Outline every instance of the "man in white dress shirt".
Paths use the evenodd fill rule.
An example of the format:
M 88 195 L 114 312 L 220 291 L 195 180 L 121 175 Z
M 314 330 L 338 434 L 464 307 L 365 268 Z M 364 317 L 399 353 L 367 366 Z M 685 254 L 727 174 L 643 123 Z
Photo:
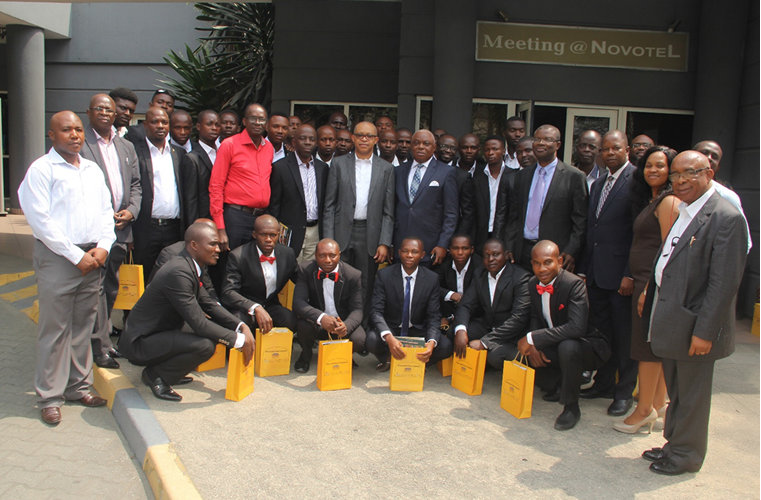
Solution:
M 48 136 L 53 143 L 51 150 L 32 164 L 18 190 L 19 200 L 35 237 L 34 262 L 40 305 L 35 384 L 42 421 L 50 425 L 57 425 L 61 419 L 60 408 L 66 400 L 79 402 L 86 406 L 101 406 L 107 402 L 91 393 L 89 387 L 92 382 L 92 357 L 90 338 L 96 318 L 100 273 L 96 270 L 105 264 L 109 251 L 115 240 L 113 208 L 103 173 L 98 165 L 81 157 L 79 152 L 84 142 L 84 128 L 79 118 L 72 111 L 63 111 L 52 116 Z
M 504 156 L 504 165 L 509 168 L 516 170 L 520 170 L 521 166 L 516 156 L 516 148 L 519 140 L 525 136 L 525 124 L 524 120 L 517 116 L 513 116 L 506 120 L 505 127 L 503 134 L 507 147 Z

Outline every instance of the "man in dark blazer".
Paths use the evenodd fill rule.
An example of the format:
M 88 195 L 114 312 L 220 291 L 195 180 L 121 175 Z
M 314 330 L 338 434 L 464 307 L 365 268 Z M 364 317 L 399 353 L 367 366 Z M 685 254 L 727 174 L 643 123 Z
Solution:
M 230 252 L 227 265 L 227 272 L 222 293 L 222 303 L 234 314 L 253 328 L 258 328 L 267 334 L 273 327 L 285 327 L 292 331 L 296 331 L 296 315 L 280 303 L 278 295 L 290 279 L 295 282 L 297 274 L 297 264 L 295 254 L 290 247 L 277 243 L 281 224 L 273 216 L 264 214 L 256 218 L 254 225 L 253 241 L 243 244 Z
M 633 223 L 631 213 L 630 194 L 635 166 L 628 162 L 629 149 L 626 136 L 623 132 L 614 129 L 603 136 L 601 153 L 608 172 L 600 176 L 592 185 L 588 215 L 586 246 L 577 270 L 579 275 L 586 278 L 590 303 L 590 323 L 607 336 L 612 348 L 613 354 L 606 364 L 597 371 L 594 385 L 581 393 L 584 398 L 612 397 L 613 401 L 607 411 L 610 416 L 624 416 L 632 406 L 632 394 L 636 384 L 638 364 L 630 358 L 631 338 L 631 296 L 633 292 L 634 282 L 629 269 L 629 252 L 633 237 Z
M 420 130 L 413 135 L 411 148 L 413 159 L 397 167 L 396 176 L 396 197 L 394 247 L 398 249 L 403 239 L 414 234 L 421 238 L 427 252 L 420 264 L 429 267 L 440 264 L 446 255 L 446 249 L 456 228 L 459 210 L 456 177 L 453 169 L 433 158 L 436 143 L 433 134 L 427 130 Z
M 452 238 L 449 248 L 449 254 L 435 272 L 439 275 L 442 327 L 450 328 L 454 319 L 455 309 L 462 299 L 463 295 L 470 285 L 476 270 L 483 268 L 482 258 L 474 252 L 471 235 L 463 233 L 457 233 Z
M 506 201 L 508 197 L 507 193 L 514 185 L 518 171 L 508 167 L 504 164 L 505 150 L 505 143 L 502 137 L 494 135 L 487 138 L 484 143 L 484 156 L 487 163 L 485 167 L 474 171 L 473 182 L 475 189 L 475 235 L 474 244 L 476 251 L 480 252 L 483 245 L 489 238 L 495 237 L 504 232 L 503 228 L 497 227 L 506 220 Z M 500 201 L 503 202 L 501 218 L 496 216 L 500 209 Z
M 342 260 L 360 271 L 365 311 L 364 324 L 368 324 L 370 306 L 375 277 L 379 264 L 387 260 L 392 242 L 394 222 L 394 205 L 395 169 L 391 164 L 373 154 L 373 149 L 378 140 L 376 128 L 372 123 L 365 121 L 356 125 L 354 131 L 355 152 L 334 159 L 328 175 L 323 222 L 324 237 L 335 239 L 342 252 Z
M 155 261 L 162 248 L 182 240 L 186 224 L 184 218 L 181 161 L 185 154 L 183 149 L 169 145 L 167 138 L 169 128 L 169 119 L 167 114 L 162 108 L 154 106 L 148 109 L 143 125 L 146 131 L 146 138 L 134 144 L 139 164 L 142 193 L 140 216 L 134 223 L 134 251 L 135 263 L 143 265 L 144 276 L 150 276 Z
M 98 314 L 91 340 L 94 362 L 99 366 L 107 368 L 118 368 L 120 364 L 113 358 L 119 355 L 114 349 L 109 336 L 112 330 L 110 318 L 118 290 L 119 280 L 118 275 L 119 267 L 125 260 L 128 245 L 133 241 L 132 224 L 139 214 L 142 194 L 137 157 L 133 145 L 112 131 L 116 110 L 114 101 L 107 94 L 97 94 L 91 99 L 87 113 L 89 120 L 89 126 L 85 127 L 85 142 L 80 151 L 81 156 L 98 164 L 103 172 L 111 198 L 114 214 L 116 240 L 110 251 L 105 265 L 101 270 L 101 279 L 98 303 Z
M 303 373 L 308 372 L 312 357 L 312 349 L 315 338 L 326 340 L 333 338 L 349 339 L 352 343 L 353 352 L 360 352 L 364 350 L 366 334 L 361 325 L 363 318 L 363 298 L 359 271 L 342 261 L 340 249 L 335 240 L 323 239 L 318 244 L 314 261 L 300 264 L 298 277 L 294 291 L 293 310 L 298 318 L 297 326 L 298 338 L 303 351 L 295 364 L 296 371 Z
M 426 350 L 416 355 L 420 361 L 430 364 L 434 364 L 452 355 L 452 343 L 440 330 L 439 286 L 437 273 L 419 265 L 425 254 L 423 243 L 419 238 L 412 237 L 403 239 L 400 245 L 399 252 L 400 263 L 385 268 L 379 271 L 376 279 L 371 310 L 371 328 L 367 333 L 367 350 L 375 354 L 379 361 L 376 371 L 389 371 L 390 365 L 388 359 L 389 353 L 397 359 L 404 359 L 404 354 L 397 336 L 424 337 L 426 344 Z
M 662 448 L 654 448 L 643 453 L 643 458 L 655 462 L 649 467 L 654 472 L 670 475 L 695 472 L 701 468 L 706 455 L 714 363 L 734 352 L 734 318 L 736 294 L 743 276 L 747 246 L 747 227 L 741 213 L 717 193 L 711 184 L 713 173 L 705 156 L 695 151 L 686 151 L 677 156 L 671 166 L 671 180 L 675 195 L 681 199 L 680 214 L 667 237 L 655 263 L 653 275 L 646 288 L 646 298 L 643 310 L 643 330 L 650 340 L 653 353 L 662 358 L 664 374 L 670 401 L 665 420 L 664 436 L 668 443 Z
M 311 125 L 301 125 L 293 133 L 294 154 L 288 154 L 273 164 L 270 179 L 271 193 L 268 212 L 292 231 L 289 245 L 297 256 L 298 262 L 309 262 L 313 260 L 316 246 L 322 233 L 322 216 L 328 172 L 328 166 L 320 160 L 313 157 L 312 152 L 316 143 L 316 131 Z
M 220 130 L 220 122 L 218 114 L 212 110 L 204 110 L 199 113 L 196 126 L 199 136 L 198 146 L 184 156 L 181 166 L 184 180 L 185 206 L 185 220 L 189 222 L 200 218 L 211 219 L 209 205 L 209 182 L 213 165 L 216 158 L 216 143 Z
M 127 321 L 118 346 L 125 356 L 133 364 L 147 367 L 142 372 L 142 381 L 150 387 L 155 397 L 171 401 L 180 401 L 182 397 L 173 390 L 172 385 L 186 384 L 193 381 L 187 374 L 213 355 L 217 343 L 243 350 L 245 361 L 250 361 L 254 351 L 254 339 L 250 329 L 210 297 L 200 283 L 201 267 L 214 264 L 219 256 L 219 245 L 217 233 L 209 225 L 196 223 L 190 226 L 185 234 L 186 248 L 180 255 L 172 259 L 156 274 L 155 279 L 138 301 Z M 190 327 L 192 333 L 180 331 L 185 323 Z
M 561 145 L 559 129 L 551 125 L 542 125 L 535 131 L 534 154 L 538 163 L 519 171 L 507 216 L 506 246 L 514 261 L 527 270 L 531 270 L 531 249 L 538 241 L 547 239 L 556 243 L 560 248 L 564 268 L 572 272 L 583 247 L 586 232 L 587 216 L 587 186 L 584 173 L 564 163 L 557 158 L 557 151 Z
M 556 244 L 546 240 L 536 244 L 532 253 L 532 262 L 535 276 L 528 282 L 531 310 L 529 333 L 518 341 L 518 349 L 522 355 L 528 356 L 529 362 L 536 370 L 536 384 L 546 392 L 544 401 L 558 401 L 564 405 L 564 411 L 556 418 L 555 430 L 569 430 L 577 424 L 580 418 L 580 411 L 578 403 L 582 372 L 600 367 L 610 357 L 610 347 L 605 337 L 588 322 L 589 306 L 585 284 L 582 279 L 562 269 L 562 258 Z
M 490 350 L 487 360 L 493 366 L 501 370 L 504 360 L 512 353 L 517 352 L 515 345 L 520 337 L 525 333 L 529 318 L 529 302 L 527 286 L 530 274 L 521 268 L 507 261 L 504 243 L 494 237 L 487 241 L 483 248 L 483 269 L 477 270 L 471 283 L 467 289 L 455 312 L 453 334 L 455 355 L 464 358 L 469 342 L 480 341 L 481 346 Z

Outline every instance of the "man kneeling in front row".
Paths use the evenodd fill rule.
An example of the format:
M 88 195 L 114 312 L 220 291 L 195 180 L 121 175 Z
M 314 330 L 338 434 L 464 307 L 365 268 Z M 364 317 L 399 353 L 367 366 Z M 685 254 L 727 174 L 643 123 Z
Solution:
M 370 321 L 372 328 L 367 334 L 367 350 L 375 354 L 379 361 L 376 371 L 389 371 L 390 365 L 388 358 L 389 353 L 399 360 L 404 359 L 405 355 L 401 343 L 395 336 L 426 338 L 426 350 L 417 354 L 419 360 L 431 365 L 452 355 L 453 349 L 451 341 L 440 332 L 439 278 L 435 272 L 419 265 L 425 253 L 422 239 L 410 236 L 401 242 L 399 253 L 401 263 L 392 265 L 378 272 L 374 286 L 372 304 L 370 311 Z
M 254 338 L 249 328 L 210 297 L 200 281 L 202 267 L 216 264 L 219 257 L 219 243 L 217 232 L 207 224 L 193 223 L 185 233 L 185 250 L 161 267 L 133 309 L 127 321 L 119 343 L 120 352 L 133 364 L 147 367 L 142 371 L 142 379 L 157 398 L 172 401 L 181 401 L 181 396 L 173 390 L 171 386 L 190 383 L 193 379 L 186 375 L 199 365 L 212 357 L 217 343 L 242 349 L 246 364 L 251 360 L 254 350 Z M 187 323 L 193 333 L 182 332 L 183 323 Z

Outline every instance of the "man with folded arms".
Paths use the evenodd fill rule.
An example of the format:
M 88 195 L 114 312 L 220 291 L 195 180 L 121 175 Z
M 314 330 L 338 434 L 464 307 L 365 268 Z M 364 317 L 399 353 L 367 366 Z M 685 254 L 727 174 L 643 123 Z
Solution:
M 183 385 L 194 381 L 187 374 L 212 357 L 218 343 L 243 350 L 245 363 L 251 360 L 254 350 L 254 338 L 249 328 L 210 297 L 201 283 L 201 267 L 215 264 L 220 253 L 218 234 L 209 224 L 194 223 L 185 232 L 185 249 L 161 268 L 134 307 L 128 319 L 119 343 L 119 347 L 124 356 L 133 364 L 146 367 L 142 373 L 142 381 L 150 388 L 156 398 L 178 402 L 183 398 L 173 390 L 172 385 Z M 193 332 L 181 331 L 185 322 Z
M 89 340 L 96 320 L 100 277 L 98 269 L 104 265 L 115 239 L 113 206 L 103 173 L 97 164 L 81 157 L 79 153 L 85 139 L 82 122 L 72 111 L 62 111 L 51 118 L 48 136 L 53 143 L 51 150 L 32 164 L 18 190 L 19 201 L 35 237 L 34 252 L 34 266 L 39 298 L 39 314 L 35 384 L 42 421 L 50 425 L 57 425 L 61 419 L 60 407 L 67 401 L 77 401 L 89 407 L 104 405 L 107 401 L 90 393 L 93 359 Z
M 366 334 L 361 325 L 363 318 L 363 299 L 360 271 L 341 261 L 341 253 L 337 242 L 331 239 L 323 239 L 318 243 L 314 261 L 301 263 L 294 292 L 293 309 L 298 318 L 297 326 L 298 338 L 303 351 L 295 364 L 295 370 L 300 373 L 306 373 L 309 369 L 312 357 L 312 346 L 316 338 L 323 340 L 336 337 L 343 339 L 347 338 L 352 342 L 353 352 L 360 352 L 364 350 Z

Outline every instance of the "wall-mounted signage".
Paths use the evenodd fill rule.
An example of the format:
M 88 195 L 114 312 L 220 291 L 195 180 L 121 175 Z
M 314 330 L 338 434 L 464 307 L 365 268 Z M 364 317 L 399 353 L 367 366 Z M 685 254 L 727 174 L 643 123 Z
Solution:
M 476 61 L 512 62 L 624 68 L 647 70 L 687 71 L 688 61 L 689 35 L 684 33 L 626 30 L 504 23 L 478 21 L 477 28 Z

